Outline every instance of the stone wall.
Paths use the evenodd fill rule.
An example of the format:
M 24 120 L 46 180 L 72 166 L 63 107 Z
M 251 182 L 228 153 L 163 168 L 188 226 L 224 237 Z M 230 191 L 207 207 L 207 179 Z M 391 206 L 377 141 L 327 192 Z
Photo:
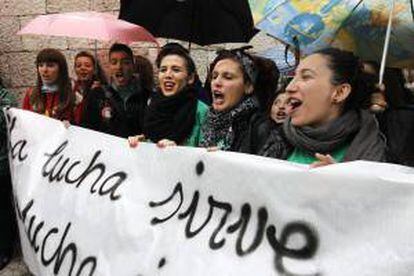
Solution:
M 61 37 L 29 36 L 19 36 L 15 34 L 30 20 L 38 15 L 54 13 L 91 10 L 116 14 L 117 16 L 119 8 L 119 0 L 0 0 L 0 76 L 7 87 L 21 98 L 27 88 L 35 84 L 36 76 L 36 69 L 34 65 L 36 55 L 39 50 L 46 47 L 51 47 L 60 49 L 66 55 L 70 69 L 73 76 L 73 59 L 75 54 L 80 50 L 94 50 L 94 40 L 78 39 Z M 206 69 L 209 62 L 215 57 L 215 51 L 219 48 L 229 48 L 241 46 L 239 44 L 226 44 L 206 47 L 192 46 L 191 53 L 197 65 L 202 80 L 206 73 Z M 139 54 L 147 57 L 153 62 L 157 53 L 157 48 L 153 45 L 146 43 L 135 43 L 131 45 L 135 54 Z M 98 42 L 98 56 L 105 69 L 106 67 L 107 53 L 110 43 Z M 263 46 L 268 46 L 275 41 L 260 35 L 251 42 L 258 49 Z M 160 45 L 164 44 L 168 40 L 163 39 L 159 39 Z

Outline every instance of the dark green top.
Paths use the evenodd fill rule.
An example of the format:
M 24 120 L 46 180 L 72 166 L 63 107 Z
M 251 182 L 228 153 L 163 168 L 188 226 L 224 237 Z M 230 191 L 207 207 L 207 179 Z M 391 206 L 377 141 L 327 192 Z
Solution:
M 304 164 L 311 164 L 316 161 L 318 161 L 318 160 L 314 155 L 307 151 L 299 148 L 295 148 L 291 154 L 289 156 L 287 160 L 290 161 L 297 163 Z M 338 148 L 329 154 L 334 158 L 335 162 L 342 162 L 345 156 L 345 154 L 349 146 L 348 142 Z
M 208 109 L 208 106 L 202 102 L 201 101 L 197 101 L 197 106 L 195 122 L 191 133 L 190 136 L 183 144 L 185 146 L 197 147 L 201 139 L 201 127 L 206 117 Z

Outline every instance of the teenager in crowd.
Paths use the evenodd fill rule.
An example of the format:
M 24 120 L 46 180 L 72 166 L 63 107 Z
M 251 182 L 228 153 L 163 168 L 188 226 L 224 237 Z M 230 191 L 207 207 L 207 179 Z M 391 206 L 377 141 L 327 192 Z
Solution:
M 68 68 L 66 60 L 64 56 L 59 50 L 47 48 L 40 51 L 36 58 L 37 82 L 35 87 L 29 88 L 26 92 L 22 105 L 23 109 L 33 111 L 55 119 L 72 121 L 73 115 L 74 98 L 68 73 Z
M 91 117 L 98 130 L 110 134 L 122 137 L 127 137 L 137 133 L 142 133 L 143 120 L 148 98 L 150 92 L 143 89 L 138 78 L 134 76 L 135 72 L 134 63 L 133 52 L 127 45 L 116 43 L 111 46 L 109 53 L 109 60 L 110 82 L 109 86 L 102 86 L 102 89 L 94 89 L 90 102 L 86 111 Z
M 101 91 L 102 86 L 106 85 L 106 79 L 97 59 L 92 54 L 86 51 L 82 51 L 76 54 L 74 64 L 74 70 L 76 75 L 76 79 L 73 84 L 73 90 L 75 98 L 74 117 L 74 123 L 81 126 L 93 129 L 97 129 L 96 122 L 95 123 L 91 120 L 92 116 L 88 112 L 88 104 L 90 101 L 90 97 L 94 95 L 91 91 L 98 88 Z
M 136 146 L 138 142 L 147 139 L 158 144 L 160 147 L 174 145 L 197 146 L 200 140 L 200 129 L 205 117 L 208 107 L 203 103 L 197 99 L 197 92 L 194 86 L 195 80 L 195 65 L 187 50 L 177 43 L 164 45 L 155 61 L 158 68 L 158 76 L 159 88 L 152 96 L 145 116 L 143 134 L 129 138 L 130 146 Z

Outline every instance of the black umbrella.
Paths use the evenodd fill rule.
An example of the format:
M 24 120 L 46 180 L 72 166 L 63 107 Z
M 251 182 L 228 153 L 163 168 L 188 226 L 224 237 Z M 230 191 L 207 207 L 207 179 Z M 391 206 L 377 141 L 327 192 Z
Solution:
M 158 37 L 172 38 L 192 42 L 201 45 L 206 45 L 218 43 L 235 42 L 248 42 L 256 32 L 248 3 L 248 0 L 121 0 L 121 5 L 119 18 L 129 22 L 137 24 L 144 27 L 154 35 Z

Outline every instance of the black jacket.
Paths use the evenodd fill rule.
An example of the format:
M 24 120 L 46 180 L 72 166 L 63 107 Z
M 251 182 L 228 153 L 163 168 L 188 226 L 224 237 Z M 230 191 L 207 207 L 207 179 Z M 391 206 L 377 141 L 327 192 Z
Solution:
M 249 124 L 247 129 L 235 134 L 235 139 L 230 149 L 232 151 L 244 153 L 254 154 L 258 154 L 259 150 L 263 147 L 269 135 L 270 129 L 270 124 L 265 115 L 257 111 L 257 112 L 252 113 L 249 120 Z M 237 129 L 237 126 L 233 126 L 233 129 Z
M 88 114 L 88 119 L 85 119 L 83 126 L 92 129 L 117 136 L 126 137 L 143 133 L 142 132 L 142 126 L 149 93 L 138 86 L 136 92 L 123 99 L 115 89 L 111 86 L 107 86 L 102 89 L 98 89 L 92 90 L 88 98 L 86 109 L 86 113 Z

